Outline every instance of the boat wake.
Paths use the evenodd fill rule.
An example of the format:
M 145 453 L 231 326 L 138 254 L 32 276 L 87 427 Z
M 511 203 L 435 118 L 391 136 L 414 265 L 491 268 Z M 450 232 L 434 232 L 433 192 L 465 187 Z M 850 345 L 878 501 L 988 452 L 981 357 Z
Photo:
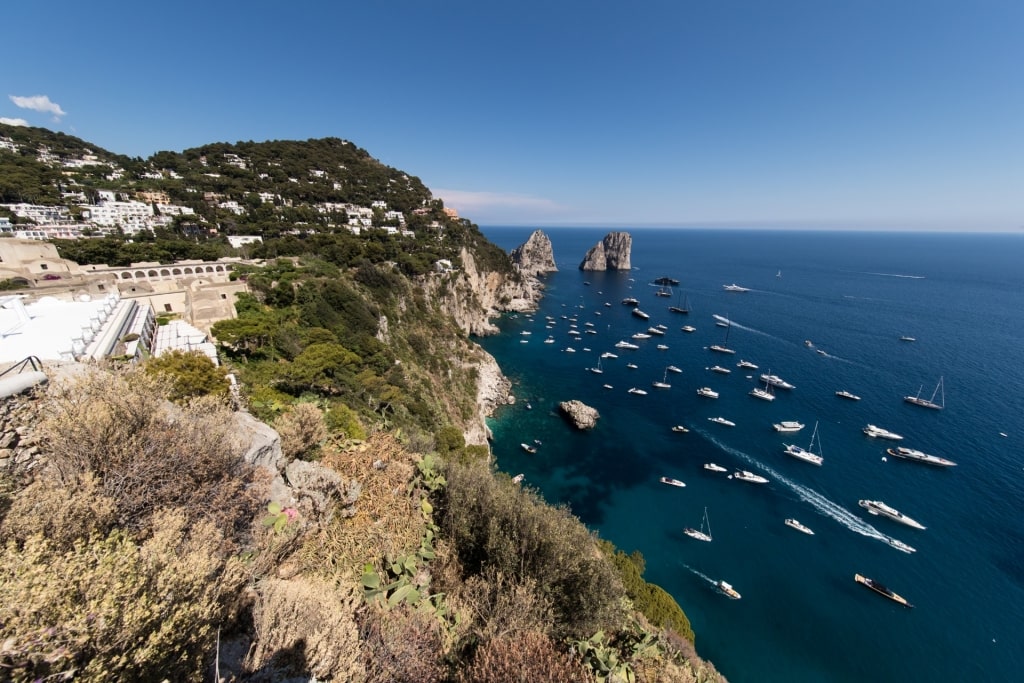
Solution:
M 757 467 L 769 475 L 773 481 L 777 481 L 790 489 L 804 502 L 808 503 L 820 513 L 831 518 L 855 533 L 888 543 L 891 539 L 851 512 L 817 492 L 795 482 L 743 452 L 726 445 L 711 435 L 700 432 L 703 436 L 723 450 Z
M 787 340 L 767 332 L 737 323 L 736 321 L 719 315 L 714 315 L 711 317 L 720 322 L 726 322 L 730 327 L 739 329 L 766 337 L 779 341 L 786 342 Z
M 866 272 L 863 274 L 878 276 L 898 278 L 909 279 L 926 279 L 925 276 L 914 275 L 906 274 L 886 273 L 878 272 Z
M 687 570 L 706 581 L 712 585 L 717 585 L 717 581 L 697 570 L 684 563 L 683 565 Z

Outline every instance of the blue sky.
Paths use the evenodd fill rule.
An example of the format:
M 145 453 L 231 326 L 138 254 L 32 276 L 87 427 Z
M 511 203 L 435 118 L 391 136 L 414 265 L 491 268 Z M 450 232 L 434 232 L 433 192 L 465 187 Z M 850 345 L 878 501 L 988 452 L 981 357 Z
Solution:
M 0 117 L 68 132 L 114 152 L 136 156 L 224 141 L 340 137 L 352 141 L 385 163 L 413 174 L 466 217 L 481 225 L 668 225 L 1019 230 L 1024 228 L 1024 2 L 1017 0 L 684 0 L 622 2 L 546 0 L 264 2 L 260 0 L 157 3 L 58 0 L 5 5 Z

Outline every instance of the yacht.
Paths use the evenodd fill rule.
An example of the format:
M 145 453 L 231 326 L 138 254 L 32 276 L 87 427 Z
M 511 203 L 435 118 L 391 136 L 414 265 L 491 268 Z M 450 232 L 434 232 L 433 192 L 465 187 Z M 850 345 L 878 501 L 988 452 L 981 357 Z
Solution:
M 886 541 L 890 544 L 889 545 L 905 553 L 910 554 L 916 552 L 916 549 L 901 541 L 894 538 L 890 538 Z
M 696 529 L 689 527 L 683 529 L 684 534 L 694 539 L 706 542 L 711 542 L 712 538 L 710 530 L 710 525 L 707 513 L 707 508 L 705 508 L 700 529 Z M 707 530 L 705 532 L 705 526 Z
M 926 527 L 895 509 L 881 501 L 864 500 L 860 500 L 859 505 L 864 508 L 871 514 L 876 516 L 880 515 L 914 528 L 924 530 Z
M 749 395 L 762 400 L 770 401 L 774 401 L 776 397 L 768 388 L 755 387 L 749 392 Z
M 909 608 L 914 607 L 907 600 L 882 584 L 872 579 L 863 576 L 858 573 L 855 576 L 855 581 L 877 593 Z
M 749 292 L 750 290 L 749 288 L 743 287 L 734 283 L 727 285 L 723 285 L 723 290 L 730 292 Z
M 709 421 L 726 426 L 735 426 L 735 423 L 731 421 L 719 416 L 720 417 L 716 417 L 708 418 Z
M 772 386 L 783 389 L 795 389 L 795 386 L 787 382 L 777 375 L 771 374 L 762 374 L 760 377 L 761 380 Z
M 860 397 L 848 391 L 845 390 L 835 391 L 835 395 L 838 397 L 850 400 L 857 401 L 861 400 Z
M 696 331 L 696 328 L 692 326 L 688 325 L 681 327 L 681 331 L 688 333 L 692 333 Z
M 782 421 L 773 425 L 774 430 L 781 433 L 798 432 L 803 429 L 805 425 L 796 421 Z
M 631 362 L 626 364 L 627 369 L 637 369 L 638 367 L 637 365 Z
M 706 463 L 703 465 L 703 469 L 714 472 L 726 472 L 727 468 L 721 466 L 714 463 Z
M 870 437 L 879 438 L 890 440 L 898 441 L 903 439 L 903 436 L 898 434 L 876 426 L 872 424 L 868 424 L 862 430 L 864 434 Z
M 605 352 L 601 354 L 601 358 L 618 358 L 618 355 L 611 352 Z
M 678 487 L 684 487 L 687 485 L 680 480 L 663 476 L 660 478 L 660 482 L 666 484 Z
M 896 447 L 887 449 L 888 454 L 899 458 L 916 461 L 926 464 L 943 467 L 950 467 L 955 466 L 958 464 L 942 457 L 926 454 L 919 450 L 903 447 Z
M 674 433 L 688 433 L 689 429 L 682 425 L 675 425 L 671 428 Z
M 697 390 L 697 395 L 707 398 L 711 398 L 716 399 L 719 397 L 719 393 L 713 390 L 709 387 L 702 387 Z
M 537 452 L 535 447 L 525 443 L 521 443 L 521 448 L 528 453 L 533 454 Z
M 603 388 L 607 390 L 613 389 L 613 386 L 609 384 L 605 384 L 604 383 Z
M 923 387 L 919 388 L 917 395 L 913 396 L 905 396 L 904 401 L 918 406 L 941 411 L 944 407 L 944 395 L 943 380 L 941 376 L 940 379 L 930 399 L 921 398 L 920 394 Z M 937 394 L 939 397 L 939 402 L 935 402 Z
M 637 308 L 633 308 L 632 313 L 631 314 L 644 320 L 649 319 L 650 315 Z
M 656 346 L 657 350 L 668 350 L 669 348 L 667 345 L 663 344 L 659 344 Z
M 653 335 L 664 336 L 665 332 L 662 328 L 656 327 L 649 327 L 647 331 Z
M 682 370 L 676 366 L 672 365 L 668 365 L 667 369 L 669 372 L 678 373 L 682 373 Z
M 569 353 L 575 353 L 576 351 L 573 347 L 569 346 L 571 347 L 566 347 L 564 350 L 564 352 Z
M 903 335 L 905 336 L 900 336 L 899 340 L 901 341 L 908 342 L 912 342 L 916 341 L 916 338 L 909 336 Z
M 751 483 L 763 484 L 768 483 L 768 479 L 764 477 L 745 470 L 741 471 L 738 471 L 733 474 L 733 478 Z
M 615 348 L 626 349 L 630 349 L 632 350 L 639 349 L 639 346 L 635 344 L 622 340 L 615 344 Z
M 742 359 L 737 363 L 737 367 L 754 370 L 759 369 L 759 366 L 751 362 Z
M 785 524 L 790 527 L 809 535 L 814 535 L 814 531 L 804 525 L 797 520 L 792 518 L 788 518 L 785 520 Z
M 639 332 L 635 333 L 631 336 L 632 339 L 641 340 L 647 339 L 651 338 L 651 335 L 646 333 Z
M 820 466 L 823 461 L 823 456 L 821 453 L 821 445 L 817 430 L 818 425 L 816 422 L 808 448 L 806 449 L 796 445 L 785 445 L 784 453 L 809 463 Z M 814 449 L 816 440 L 818 446 L 819 452 L 815 454 Z
M 638 306 L 639 302 L 638 299 L 631 297 L 627 297 L 622 300 L 621 303 L 628 306 Z
M 715 584 L 718 590 L 729 598 L 738 600 L 741 599 L 740 593 L 733 588 L 731 584 L 723 580 L 718 580 Z
M 709 350 L 720 353 L 731 354 L 736 354 L 735 350 L 729 348 L 722 345 L 717 344 L 709 346 Z
M 639 395 L 645 395 L 648 393 L 644 390 L 633 387 L 629 389 L 628 388 L 628 393 Z
M 716 372 L 722 374 L 729 374 L 732 372 L 728 369 L 717 365 L 710 367 L 711 372 Z

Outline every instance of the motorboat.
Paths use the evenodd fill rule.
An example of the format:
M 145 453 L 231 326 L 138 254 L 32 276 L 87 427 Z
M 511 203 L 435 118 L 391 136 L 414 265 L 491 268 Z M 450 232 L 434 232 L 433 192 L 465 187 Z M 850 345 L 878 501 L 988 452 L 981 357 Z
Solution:
M 720 417 L 716 417 L 708 418 L 709 421 L 726 426 L 735 426 L 735 423 L 731 421 L 719 416 Z
M 517 484 L 522 482 L 525 477 L 525 474 L 521 473 L 516 475 L 512 478 L 512 482 Z
M 723 594 L 732 599 L 739 600 L 741 597 L 740 593 L 734 589 L 732 585 L 723 580 L 720 580 L 715 583 L 717 589 Z
M 797 520 L 793 518 L 785 518 L 785 524 L 790 527 L 809 535 L 814 535 L 814 531 L 804 525 Z
M 670 278 L 672 277 L 663 276 L 654 280 L 653 283 L 660 286 L 677 286 L 681 283 L 678 279 Z
M 787 382 L 777 375 L 773 374 L 761 374 L 760 379 L 770 385 L 778 388 L 790 390 L 795 388 L 795 386 Z
M 837 397 L 843 398 L 848 400 L 857 401 L 861 400 L 860 397 L 848 391 L 844 390 L 834 392 Z
M 917 339 L 911 336 L 910 336 L 902 335 L 904 336 L 900 336 L 899 340 L 905 342 L 913 342 Z
M 641 340 L 650 339 L 652 335 L 645 333 L 640 332 L 634 333 L 631 337 L 632 339 Z
M 681 327 L 681 331 L 688 333 L 692 333 L 696 331 L 696 328 L 693 326 L 688 325 Z
M 530 445 L 525 443 L 521 443 L 520 445 L 523 450 L 531 454 L 535 454 L 537 451 L 536 447 Z
M 607 390 L 613 389 L 613 386 L 609 384 L 605 384 L 604 383 L 603 388 Z
M 759 369 L 759 366 L 751 362 L 742 359 L 737 363 L 737 367 L 754 370 Z
M 702 397 L 716 399 L 719 397 L 719 393 L 713 390 L 709 387 L 702 387 L 697 390 L 697 395 Z
M 627 369 L 636 369 L 639 367 L 634 363 L 631 362 L 626 364 Z
M 601 354 L 601 358 L 618 358 L 618 355 L 611 352 L 605 352 Z
M 749 471 L 744 470 L 742 471 L 737 471 L 732 475 L 734 479 L 751 483 L 763 484 L 768 483 L 768 479 L 762 476 L 756 474 Z
M 885 597 L 909 608 L 914 607 L 905 598 L 899 595 L 879 582 L 861 575 L 858 572 L 855 576 L 855 581 L 860 584 Z
M 716 365 L 709 368 L 712 372 L 723 374 L 730 374 L 731 372 L 729 369 Z
M 645 390 L 639 389 L 635 387 L 631 387 L 633 388 L 628 389 L 628 393 L 639 395 L 647 395 L 647 392 Z
M 930 399 L 921 398 L 920 394 L 923 387 L 919 388 L 917 395 L 913 396 L 905 396 L 903 401 L 922 407 L 941 411 L 944 407 L 944 396 L 943 379 L 941 376 L 938 383 L 932 394 Z M 938 395 L 939 401 L 935 400 Z
M 707 542 L 711 542 L 712 538 L 710 530 L 710 525 L 707 513 L 707 508 L 705 507 L 700 529 L 696 529 L 689 527 L 683 529 L 684 534 L 696 540 Z
M 903 436 L 872 424 L 868 424 L 862 430 L 864 434 L 870 437 L 878 438 L 897 441 L 902 440 Z
M 621 304 L 629 306 L 638 306 L 639 304 L 638 299 L 631 297 L 626 298 L 622 299 Z
M 668 365 L 667 369 L 669 372 L 678 373 L 682 373 L 682 370 L 676 366 L 672 365 Z
M 569 346 L 571 347 L 566 347 L 564 350 L 564 352 L 569 353 L 575 353 L 576 351 L 573 347 Z
M 656 347 L 657 350 L 668 350 L 669 348 L 667 345 L 663 344 L 658 344 Z
M 803 429 L 805 425 L 796 421 L 782 421 L 773 425 L 774 430 L 781 433 L 798 432 Z
M 890 538 L 886 541 L 890 544 L 889 545 L 905 553 L 910 554 L 916 552 L 916 549 L 905 543 L 894 538 Z
M 682 425 L 675 425 L 670 429 L 676 433 L 688 433 L 689 429 Z
M 927 454 L 919 450 L 903 447 L 887 448 L 887 453 L 892 456 L 935 466 L 946 467 L 956 466 L 957 463 L 941 457 Z
M 622 340 L 614 344 L 616 348 L 624 349 L 628 349 L 635 350 L 640 348 L 639 346 L 630 342 L 624 341 L 626 340 Z
M 735 350 L 729 348 L 722 345 L 717 344 L 709 346 L 709 350 L 720 353 L 731 354 L 736 354 Z
M 664 336 L 665 331 L 659 327 L 653 326 L 648 328 L 647 332 L 653 335 Z
M 637 308 L 633 308 L 632 315 L 645 320 L 649 319 L 650 315 Z
M 921 530 L 927 529 L 923 525 L 881 501 L 861 500 L 857 503 L 871 514 L 877 516 L 884 516 L 911 527 Z
M 660 482 L 666 484 L 678 487 L 684 487 L 687 485 L 680 480 L 663 476 L 660 478 Z
M 725 327 L 727 328 L 730 327 L 731 323 L 730 319 L 726 316 L 722 316 L 717 314 L 713 314 L 712 317 L 716 322 L 716 326 Z
M 750 290 L 749 288 L 743 287 L 734 283 L 727 285 L 723 285 L 723 290 L 730 292 L 749 292 Z
M 721 466 L 714 463 L 706 463 L 703 465 L 703 469 L 714 472 L 726 472 L 727 468 Z

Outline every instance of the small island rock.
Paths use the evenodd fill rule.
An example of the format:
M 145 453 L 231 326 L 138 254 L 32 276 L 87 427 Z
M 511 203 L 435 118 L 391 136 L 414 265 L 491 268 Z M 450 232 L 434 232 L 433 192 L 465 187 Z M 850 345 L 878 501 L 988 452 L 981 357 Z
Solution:
M 571 421 L 576 428 L 583 430 L 595 427 L 597 421 L 600 416 L 596 409 L 585 404 L 578 400 L 563 401 L 559 404 L 559 408 L 564 415 Z
M 603 240 L 590 249 L 586 254 L 579 267 L 580 271 L 631 270 L 631 245 L 632 239 L 630 234 L 626 232 L 611 232 L 606 235 Z
M 511 251 L 510 258 L 518 270 L 525 274 L 535 276 L 557 271 L 550 239 L 542 230 L 535 230 L 530 236 L 526 242 Z

